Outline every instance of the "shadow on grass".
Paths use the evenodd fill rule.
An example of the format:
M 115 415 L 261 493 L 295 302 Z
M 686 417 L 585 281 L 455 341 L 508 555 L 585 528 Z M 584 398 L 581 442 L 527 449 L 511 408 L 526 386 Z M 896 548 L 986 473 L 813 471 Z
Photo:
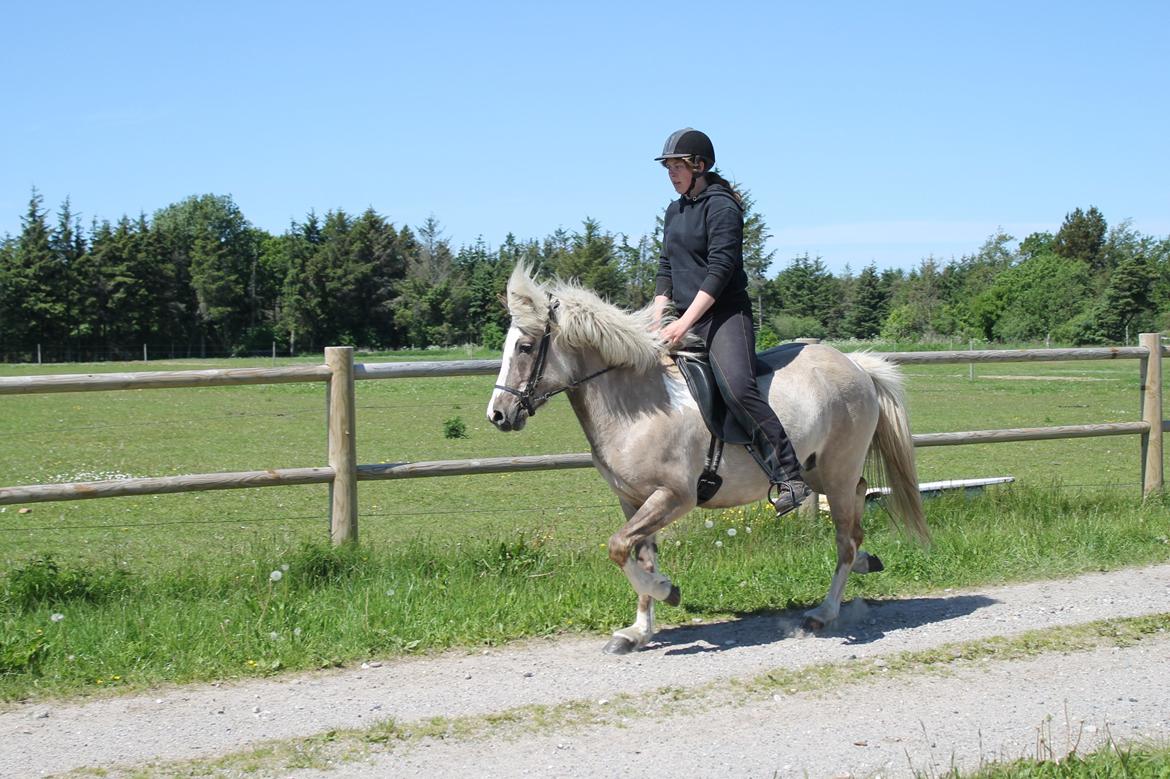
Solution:
M 825 629 L 816 633 L 814 638 L 835 639 L 847 645 L 869 644 L 885 638 L 889 632 L 914 628 L 966 616 L 997 603 L 995 599 L 980 595 L 958 595 L 950 597 L 927 597 L 882 601 L 868 601 L 858 598 L 843 604 L 839 618 Z M 801 629 L 805 608 L 760 613 L 737 614 L 735 619 L 714 624 L 690 625 L 664 629 L 657 633 L 651 646 L 666 649 L 665 655 L 686 655 L 725 651 L 737 648 L 763 645 L 805 636 Z

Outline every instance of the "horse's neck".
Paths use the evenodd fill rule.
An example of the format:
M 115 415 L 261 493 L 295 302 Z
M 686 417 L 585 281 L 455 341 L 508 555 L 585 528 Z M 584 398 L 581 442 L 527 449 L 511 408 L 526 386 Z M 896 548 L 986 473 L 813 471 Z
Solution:
M 646 372 L 638 372 L 629 368 L 614 368 L 596 379 L 585 383 L 569 393 L 570 402 L 593 451 L 601 452 L 612 446 L 624 444 L 634 421 L 659 413 L 667 413 L 671 402 L 664 379 L 664 368 Z

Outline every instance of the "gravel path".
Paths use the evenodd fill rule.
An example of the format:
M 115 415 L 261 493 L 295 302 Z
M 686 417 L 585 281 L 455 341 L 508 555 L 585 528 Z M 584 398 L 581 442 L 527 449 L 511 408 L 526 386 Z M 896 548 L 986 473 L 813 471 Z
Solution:
M 215 757 L 274 739 L 300 738 L 336 728 L 363 728 L 392 717 L 399 722 L 496 712 L 527 704 L 601 700 L 621 692 L 653 691 L 665 686 L 693 687 L 710 681 L 833 662 L 879 662 L 882 655 L 1040 628 L 1170 611 L 1170 564 L 1059 580 L 848 606 L 838 627 L 817 638 L 795 638 L 797 614 L 664 629 L 650 649 L 621 659 L 599 654 L 604 640 L 594 637 L 535 641 L 481 653 L 452 652 L 431 658 L 397 659 L 372 666 L 228 684 L 179 687 L 92 702 L 20 705 L 0 712 L 0 776 L 39 776 L 82 767 L 131 767 L 148 761 Z M 1170 736 L 1170 640 L 1128 648 L 1043 656 L 1029 661 L 991 663 L 947 677 L 895 678 L 818 694 L 785 695 L 775 701 L 680 714 L 663 721 L 639 717 L 621 727 L 542 734 L 500 744 L 477 739 L 430 742 L 375 759 L 378 763 L 343 765 L 328 776 L 427 774 L 470 776 L 617 776 L 636 764 L 703 775 L 719 772 L 745 776 L 906 774 L 918 770 L 976 766 L 980 759 L 1036 753 L 1036 734 L 1049 716 L 1053 749 L 1064 751 L 1066 729 L 1085 722 L 1082 747 L 1105 734 Z

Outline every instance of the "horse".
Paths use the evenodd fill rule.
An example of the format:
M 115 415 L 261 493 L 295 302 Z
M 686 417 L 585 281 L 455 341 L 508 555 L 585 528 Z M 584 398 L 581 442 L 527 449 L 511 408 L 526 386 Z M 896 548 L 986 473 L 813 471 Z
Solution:
M 576 282 L 553 279 L 539 283 L 528 268 L 519 263 L 508 279 L 505 302 L 511 318 L 497 381 L 487 407 L 487 418 L 500 431 L 519 431 L 548 399 L 564 391 L 590 445 L 593 464 L 616 495 L 627 521 L 608 541 L 608 556 L 625 574 L 637 595 L 636 621 L 614 633 L 603 651 L 623 655 L 644 647 L 654 634 L 654 602 L 679 605 L 681 590 L 658 569 L 656 534 L 699 505 L 698 478 L 705 465 L 711 439 L 698 407 L 666 346 L 657 335 L 652 307 L 631 311 L 620 309 Z M 781 420 L 806 471 L 807 485 L 827 498 L 835 528 L 837 563 L 825 600 L 802 615 L 805 632 L 819 632 L 838 617 L 848 574 L 882 571 L 880 558 L 861 549 L 863 535 L 861 521 L 868 484 L 862 475 L 869 457 L 889 481 L 888 508 L 896 523 L 925 544 L 928 540 L 899 368 L 874 353 L 842 353 L 824 344 L 793 344 L 779 369 L 758 377 L 763 392 Z M 758 501 L 768 495 L 769 480 L 745 446 L 726 446 L 721 472 L 722 486 L 702 507 L 726 508 Z

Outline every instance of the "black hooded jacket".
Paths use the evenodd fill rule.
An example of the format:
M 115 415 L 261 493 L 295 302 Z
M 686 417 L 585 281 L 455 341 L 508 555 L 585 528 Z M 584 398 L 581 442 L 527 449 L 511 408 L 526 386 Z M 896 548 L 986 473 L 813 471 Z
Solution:
M 750 311 L 750 300 L 747 290 L 747 278 L 743 266 L 743 210 L 729 189 L 720 184 L 706 186 L 693 201 L 685 195 L 670 204 L 665 214 L 663 248 L 656 280 L 656 294 L 670 297 L 680 313 L 689 307 L 700 289 L 716 299 L 711 311 L 740 310 Z

